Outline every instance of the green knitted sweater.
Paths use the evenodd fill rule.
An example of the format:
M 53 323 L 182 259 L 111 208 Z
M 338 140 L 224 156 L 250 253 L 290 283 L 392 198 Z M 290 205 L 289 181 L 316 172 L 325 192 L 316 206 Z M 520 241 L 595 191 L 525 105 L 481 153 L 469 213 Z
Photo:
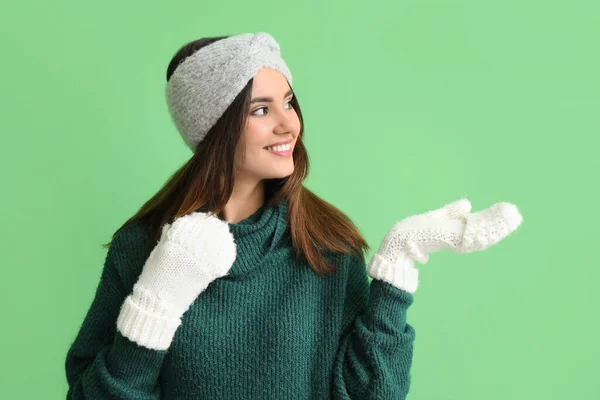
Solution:
M 337 266 L 336 274 L 319 277 L 306 262 L 296 259 L 287 232 L 287 204 L 283 202 L 275 206 L 263 206 L 247 219 L 229 226 L 237 245 L 237 258 L 228 275 L 211 283 L 186 312 L 168 350 L 158 351 L 140 346 L 120 334 L 116 327 L 116 321 L 122 304 L 131 291 L 155 243 L 141 221 L 131 224 L 119 232 L 109 247 L 96 293 L 79 331 L 68 351 L 65 364 L 69 399 L 305 399 L 404 399 L 408 393 L 415 331 L 406 321 L 407 308 L 413 303 L 413 295 L 382 281 L 368 279 L 364 257 L 326 252 L 326 259 Z

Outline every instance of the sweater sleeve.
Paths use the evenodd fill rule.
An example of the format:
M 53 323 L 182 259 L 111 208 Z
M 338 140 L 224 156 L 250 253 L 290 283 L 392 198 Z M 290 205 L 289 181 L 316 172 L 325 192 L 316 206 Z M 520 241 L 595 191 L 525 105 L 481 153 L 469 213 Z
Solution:
M 65 364 L 68 386 L 67 399 L 159 399 L 160 393 L 158 378 L 166 352 L 143 347 L 123 336 L 116 328 L 116 321 L 122 305 L 131 290 L 131 282 L 125 283 L 119 272 L 121 268 L 128 268 L 132 271 L 141 270 L 142 265 L 131 265 L 131 263 L 141 264 L 145 261 L 146 250 L 134 246 L 133 254 L 123 252 L 123 243 L 130 245 L 119 232 L 110 245 L 94 298 L 75 339 L 67 353 Z
M 333 375 L 333 399 L 405 399 L 409 391 L 411 380 L 411 371 L 415 331 L 411 325 L 407 323 L 407 311 L 414 299 L 411 293 L 401 290 L 387 282 L 373 279 L 370 284 L 364 260 L 351 256 L 348 273 L 348 283 L 344 305 L 343 330 L 335 360 Z

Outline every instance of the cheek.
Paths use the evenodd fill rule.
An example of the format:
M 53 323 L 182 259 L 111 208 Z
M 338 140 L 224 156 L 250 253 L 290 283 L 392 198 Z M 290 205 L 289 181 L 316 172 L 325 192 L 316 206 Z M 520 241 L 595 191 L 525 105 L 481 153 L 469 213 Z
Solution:
M 269 138 L 269 134 L 272 130 L 272 128 L 263 123 L 252 121 L 247 124 L 244 134 L 244 138 L 249 147 L 252 146 L 261 146 L 267 142 Z
M 246 130 L 244 134 L 245 150 L 245 165 L 254 164 L 258 161 L 259 163 L 263 157 L 268 156 L 267 151 L 263 149 L 263 145 L 268 142 L 268 136 L 266 135 L 260 130 L 250 128 Z M 240 153 L 244 152 L 244 148 L 240 148 Z
M 269 130 L 265 127 L 256 123 L 253 127 L 251 124 L 245 132 L 244 139 L 246 146 L 246 151 L 249 155 L 252 154 L 259 154 L 266 151 L 262 147 L 267 144 L 270 138 Z
M 301 123 L 297 113 L 295 114 L 296 116 L 296 124 L 295 122 L 296 131 L 299 132 L 301 127 Z

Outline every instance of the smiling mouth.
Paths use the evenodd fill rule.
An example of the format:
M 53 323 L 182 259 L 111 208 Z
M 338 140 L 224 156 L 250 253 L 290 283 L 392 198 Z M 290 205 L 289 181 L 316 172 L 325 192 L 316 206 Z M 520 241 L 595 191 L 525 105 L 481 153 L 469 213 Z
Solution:
M 262 148 L 268 150 L 273 151 L 282 151 L 293 150 L 294 146 L 293 146 L 292 142 L 290 142 L 285 144 L 273 146 L 266 146 Z
M 291 156 L 293 152 L 293 148 L 291 146 L 286 150 L 280 150 L 270 149 L 267 147 L 263 148 L 267 151 L 275 155 L 287 157 Z

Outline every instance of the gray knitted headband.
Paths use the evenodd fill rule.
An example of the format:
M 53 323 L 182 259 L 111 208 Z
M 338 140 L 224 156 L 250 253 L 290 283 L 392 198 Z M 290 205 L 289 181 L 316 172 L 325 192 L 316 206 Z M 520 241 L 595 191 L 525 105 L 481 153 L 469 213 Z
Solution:
M 247 83 L 263 66 L 281 72 L 292 86 L 292 75 L 285 62 L 280 55 L 280 47 L 272 36 L 264 32 L 254 33 L 245 33 L 218 40 L 200 49 L 179 64 L 167 82 L 165 92 L 170 115 L 187 146 L 194 152 L 197 146 Z

